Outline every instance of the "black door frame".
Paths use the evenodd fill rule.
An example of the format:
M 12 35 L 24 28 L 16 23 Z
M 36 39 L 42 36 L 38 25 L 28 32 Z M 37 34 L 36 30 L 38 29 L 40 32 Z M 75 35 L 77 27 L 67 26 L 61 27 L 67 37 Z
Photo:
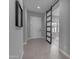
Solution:
M 49 10 L 47 12 L 46 10 L 46 41 L 50 44 L 52 44 L 52 15 L 52 9 L 59 1 L 60 0 L 56 0 L 54 4 L 52 5 L 51 6 Z M 48 21 L 47 20 L 48 17 L 51 17 L 51 20 L 49 21 Z M 50 22 L 51 24 L 50 26 L 48 26 L 47 26 L 47 23 Z M 47 15 L 51 10 L 51 15 L 47 16 Z M 51 35 L 49 36 L 48 37 L 47 32 L 49 32 Z M 51 29 L 49 30 L 51 31 L 47 31 L 47 29 L 49 27 Z M 47 40 L 47 37 L 50 38 L 50 41 Z
M 50 45 L 52 42 L 52 7 L 47 11 L 46 12 L 46 40 Z M 47 23 L 51 22 L 49 23 L 51 23 L 50 26 L 47 26 Z M 47 16 L 47 15 L 50 11 L 51 12 L 50 15 Z M 48 22 L 47 20 L 50 16 L 50 20 Z M 50 28 L 50 31 L 47 31 L 47 28 Z M 50 36 L 47 35 L 47 32 L 50 33 Z M 47 37 L 50 38 L 50 41 L 47 40 Z

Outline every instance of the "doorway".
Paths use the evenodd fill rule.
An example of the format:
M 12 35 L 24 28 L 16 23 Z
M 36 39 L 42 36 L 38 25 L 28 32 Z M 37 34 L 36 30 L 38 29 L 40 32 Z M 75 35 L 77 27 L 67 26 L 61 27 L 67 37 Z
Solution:
M 34 16 L 30 16 L 30 38 L 41 38 L 42 37 L 41 32 L 41 17 Z

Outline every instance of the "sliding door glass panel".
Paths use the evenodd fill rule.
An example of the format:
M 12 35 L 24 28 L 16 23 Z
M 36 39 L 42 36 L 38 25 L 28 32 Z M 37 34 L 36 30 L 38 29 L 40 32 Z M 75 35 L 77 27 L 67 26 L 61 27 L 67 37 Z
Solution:
M 49 22 L 48 21 L 47 26 L 50 26 L 51 24 L 51 22 Z
M 49 11 L 47 15 L 47 16 L 51 15 L 51 11 Z
M 48 31 L 47 34 L 49 37 L 51 35 Z
M 50 21 L 51 19 L 51 17 L 49 17 L 48 16 L 47 21 Z
M 50 43 L 51 38 L 46 37 L 48 38 L 47 39 Z
M 47 31 L 50 31 L 50 28 L 47 28 Z

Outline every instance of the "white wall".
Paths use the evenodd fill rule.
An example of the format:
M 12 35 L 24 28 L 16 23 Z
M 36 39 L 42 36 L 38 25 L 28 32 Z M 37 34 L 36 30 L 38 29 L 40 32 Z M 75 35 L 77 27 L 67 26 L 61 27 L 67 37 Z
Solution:
M 20 59 L 21 57 L 21 55 L 23 51 L 23 46 L 22 48 L 23 44 L 23 28 L 16 28 L 15 25 L 15 0 L 9 0 L 9 53 L 10 59 Z
M 59 48 L 67 54 L 70 55 L 70 6 L 69 8 L 70 4 L 70 0 L 60 0 L 60 13 L 59 26 Z

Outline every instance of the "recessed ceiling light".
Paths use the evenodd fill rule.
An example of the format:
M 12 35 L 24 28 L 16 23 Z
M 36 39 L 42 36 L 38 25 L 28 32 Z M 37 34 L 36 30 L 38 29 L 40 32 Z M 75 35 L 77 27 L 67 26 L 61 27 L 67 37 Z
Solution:
M 40 6 L 37 6 L 38 9 L 40 9 Z

